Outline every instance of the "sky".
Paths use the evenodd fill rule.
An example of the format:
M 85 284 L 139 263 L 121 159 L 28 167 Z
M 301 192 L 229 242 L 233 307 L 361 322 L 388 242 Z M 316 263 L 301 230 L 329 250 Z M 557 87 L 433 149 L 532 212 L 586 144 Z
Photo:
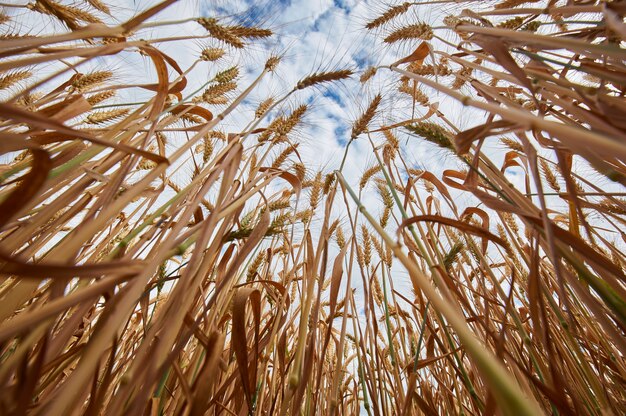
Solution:
M 230 48 L 217 66 L 202 62 L 188 76 L 187 93 L 197 89 L 214 76 L 216 71 L 235 65 L 240 66 L 239 86 L 247 86 L 259 74 L 266 59 L 274 55 L 283 56 L 279 66 L 219 128 L 229 132 L 241 131 L 251 118 L 258 104 L 270 96 L 277 98 L 289 92 L 298 81 L 313 73 L 348 68 L 356 73 L 352 78 L 332 85 L 309 88 L 299 91 L 267 119 L 306 103 L 309 108 L 298 131 L 299 154 L 312 173 L 320 169 L 329 172 L 339 167 L 353 124 L 378 92 L 385 97 L 372 126 L 389 124 L 425 114 L 425 107 L 414 108 L 411 102 L 397 92 L 398 75 L 382 68 L 366 85 L 359 82 L 359 75 L 370 66 L 387 65 L 411 53 L 419 41 L 390 46 L 383 44 L 384 33 L 394 26 L 370 33 L 365 28 L 365 23 L 383 12 L 391 5 L 400 3 L 371 0 L 181 0 L 150 19 L 154 22 L 179 21 L 196 17 L 214 17 L 224 24 L 241 24 L 268 28 L 276 32 L 272 39 L 250 42 L 243 52 Z M 431 170 L 438 178 L 443 170 L 463 167 L 455 156 L 399 129 L 395 132 L 403 145 L 403 154 L 410 168 Z M 135 52 L 98 58 L 79 70 L 84 73 L 95 70 L 112 70 L 119 83 L 147 82 L 154 74 L 153 66 L 149 59 Z M 205 39 L 186 42 L 161 42 L 155 46 L 176 60 L 184 70 L 194 64 L 204 47 L 226 46 L 217 40 Z M 343 173 L 356 187 L 363 172 L 376 163 L 367 137 L 361 137 L 351 145 Z M 433 103 L 437 103 L 448 119 L 461 128 L 471 127 L 484 119 L 479 112 L 461 108 L 455 101 L 432 90 L 425 89 Z M 200 25 L 192 21 L 144 29 L 138 36 L 153 39 L 207 33 Z M 154 4 L 155 0 L 110 0 L 112 21 L 123 22 Z M 34 14 L 20 15 L 19 10 L 12 10 L 15 15 L 13 21 L 35 35 L 67 30 L 50 18 L 42 25 L 42 19 L 27 20 Z M 428 6 L 417 6 L 405 16 L 410 20 L 423 20 L 434 25 L 452 11 Z M 375 187 L 371 184 L 363 191 L 362 200 L 377 216 L 383 211 Z M 140 102 L 144 98 L 138 88 L 122 93 L 117 102 Z M 182 168 L 171 174 L 177 183 L 187 183 L 192 170 Z M 512 182 L 521 187 L 521 176 L 513 168 L 507 172 Z M 399 268 L 393 272 L 399 282 L 409 282 L 405 272 Z M 335 214 L 347 224 L 347 217 L 339 206 Z M 460 204 L 471 199 L 470 195 L 457 193 Z M 43 71 L 52 72 L 63 64 L 55 63 Z M 382 143 L 383 136 L 373 136 L 376 143 Z M 215 113 L 221 111 L 218 107 L 210 109 Z
M 397 92 L 398 75 L 383 69 L 364 86 L 359 81 L 360 74 L 370 66 L 387 65 L 411 53 L 420 41 L 391 46 L 383 44 L 384 32 L 368 32 L 364 27 L 367 22 L 398 2 L 384 2 L 373 0 L 296 0 L 263 1 L 245 0 L 231 1 L 200 2 L 200 14 L 207 16 L 223 16 L 226 21 L 239 21 L 245 24 L 253 23 L 273 29 L 277 34 L 272 40 L 253 46 L 258 53 L 241 60 L 250 66 L 245 72 L 250 75 L 250 79 L 258 73 L 258 63 L 269 53 L 286 54 L 271 82 L 259 90 L 248 103 L 254 106 L 267 96 L 290 90 L 300 79 L 314 72 L 347 68 L 354 70 L 356 75 L 338 85 L 300 91 L 289 104 L 293 107 L 305 103 L 310 105 L 301 134 L 302 142 L 300 150 L 309 163 L 328 170 L 336 168 L 341 161 L 353 121 L 360 116 L 376 93 L 382 93 L 386 97 L 373 124 L 381 125 L 423 115 L 427 109 L 422 107 L 413 108 L 411 102 Z M 400 130 L 396 130 L 409 151 L 404 155 L 414 168 L 425 168 L 440 174 L 445 163 L 449 167 L 457 167 L 455 158 L 423 141 L 412 138 Z M 364 137 L 351 146 L 346 165 L 346 177 L 355 179 L 374 163 L 370 145 Z M 461 128 L 473 126 L 472 120 L 477 118 L 476 111 L 461 108 L 455 101 L 432 90 L 428 91 L 432 102 L 438 103 L 450 120 Z M 409 19 L 428 21 L 434 24 L 451 11 L 430 6 L 417 7 L 408 12 Z
M 374 124 L 380 125 L 422 115 L 427 111 L 424 107 L 413 108 L 411 102 L 397 92 L 398 76 L 383 69 L 364 86 L 358 81 L 361 72 L 373 65 L 387 65 L 412 52 L 419 41 L 390 46 L 383 44 L 384 31 L 367 32 L 364 24 L 399 1 L 360 0 L 180 0 L 154 17 L 150 21 L 175 21 L 195 17 L 215 17 L 225 24 L 255 25 L 272 29 L 276 33 L 271 39 L 253 42 L 242 52 L 230 48 L 220 63 L 219 70 L 237 64 L 241 69 L 240 86 L 246 86 L 258 75 L 265 60 L 272 55 L 282 55 L 282 60 L 275 73 L 250 95 L 242 107 L 246 111 L 238 111 L 223 122 L 223 128 L 236 131 L 248 122 L 258 103 L 269 97 L 279 97 L 290 91 L 299 80 L 312 73 L 348 68 L 356 74 L 350 79 L 335 85 L 301 90 L 268 118 L 306 103 L 310 108 L 299 131 L 300 146 L 298 150 L 310 167 L 328 171 L 337 168 L 342 158 L 353 121 L 359 117 L 375 95 L 382 92 L 385 97 Z M 146 81 L 146 74 L 154 74 L 151 62 L 137 53 L 125 53 L 89 62 L 81 71 L 108 69 L 114 71 L 119 82 Z M 444 165 L 454 167 L 457 162 L 443 151 L 396 129 L 406 148 L 405 157 L 413 168 L 424 168 L 440 174 Z M 186 42 L 162 42 L 156 46 L 177 61 L 183 69 L 192 65 L 205 46 L 224 46 L 221 42 L 208 40 Z M 345 176 L 354 181 L 375 162 L 368 142 L 362 137 L 352 145 L 347 158 Z M 475 126 L 476 112 L 462 108 L 453 100 L 425 88 L 433 103 L 437 103 L 451 121 L 461 128 Z M 202 35 L 207 33 L 195 21 L 143 30 L 140 37 L 163 38 L 193 34 Z M 110 0 L 113 21 L 122 22 L 154 4 L 156 0 Z M 420 20 L 434 24 L 454 10 L 430 6 L 418 6 L 411 9 L 407 15 L 408 20 Z M 50 19 L 43 26 L 40 19 L 29 23 L 17 10 L 15 24 L 27 26 L 33 35 L 67 29 Z M 192 91 L 215 75 L 216 67 L 203 62 L 188 77 L 189 85 L 186 91 Z M 119 101 L 141 102 L 140 92 L 127 92 Z M 515 181 L 515 171 L 511 170 L 511 179 Z

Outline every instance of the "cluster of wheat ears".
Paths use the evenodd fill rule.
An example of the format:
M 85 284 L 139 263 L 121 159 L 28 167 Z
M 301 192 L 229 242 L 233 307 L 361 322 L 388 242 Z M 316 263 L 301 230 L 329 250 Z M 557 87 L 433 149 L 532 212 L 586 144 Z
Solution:
M 362 29 L 378 36 L 384 48 L 407 44 L 413 54 L 358 73 L 352 69 L 312 72 L 281 97 L 264 99 L 245 127 L 232 132 L 227 121 L 281 64 L 281 55 L 267 55 L 251 85 L 241 85 L 240 68 L 223 64 L 228 56 L 275 35 L 272 30 L 217 16 L 192 18 L 203 34 L 158 39 L 153 29 L 179 24 L 156 15 L 175 2 L 166 0 L 121 23 L 112 23 L 110 6 L 99 1 L 38 0 L 3 5 L 0 14 L 0 333 L 0 414 L 32 415 L 281 415 L 348 414 L 389 415 L 492 414 L 525 415 L 623 414 L 626 410 L 626 193 L 620 193 L 626 183 L 626 66 L 624 1 L 458 1 L 410 2 L 387 6 Z M 390 80 L 353 123 L 345 151 L 356 141 L 370 145 L 371 165 L 356 184 L 345 178 L 343 167 L 319 173 L 299 157 L 300 127 L 308 106 L 293 106 L 293 98 L 306 89 L 332 89 L 350 76 L 367 86 L 375 76 Z M 151 68 L 141 84 L 118 83 L 113 70 L 83 71 L 98 57 L 141 55 Z M 438 175 L 409 164 L 404 143 L 424 140 L 455 163 Z M 432 99 L 433 92 L 457 100 L 475 116 L 472 128 L 461 131 Z M 379 110 L 393 92 L 424 116 L 382 120 Z M 190 67 L 182 67 L 163 50 L 162 44 L 207 44 Z M 55 24 L 55 34 L 21 33 L 20 18 Z M 417 21 L 419 7 L 441 7 L 454 12 L 439 22 Z M 188 75 L 198 66 L 214 75 L 203 85 L 190 85 Z M 522 172 L 524 187 L 514 187 L 504 174 L 510 168 Z M 379 194 L 378 206 L 360 202 L 366 192 Z M 498 164 L 483 148 L 499 142 Z M 146 99 L 138 104 L 124 101 L 133 92 Z M 398 290 L 400 277 L 408 281 L 412 290 Z M 363 292 L 363 302 L 357 301 L 353 287 Z M 589 167 L 584 176 L 576 166 Z

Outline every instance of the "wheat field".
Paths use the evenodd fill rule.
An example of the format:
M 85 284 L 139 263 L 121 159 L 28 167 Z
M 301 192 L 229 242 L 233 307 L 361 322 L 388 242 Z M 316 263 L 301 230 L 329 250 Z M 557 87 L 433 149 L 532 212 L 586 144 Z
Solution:
M 15 0 L 0 6 L 0 415 L 621 415 L 626 413 L 626 53 L 626 2 L 587 0 L 366 2 L 358 30 L 373 41 L 367 68 L 325 61 L 286 87 L 271 89 L 294 50 L 267 47 L 296 26 L 274 24 L 269 17 L 218 14 L 183 17 L 169 11 L 190 0 L 143 1 L 127 17 L 113 0 Z M 344 123 L 342 147 L 337 162 L 313 160 L 303 147 L 315 147 L 307 132 L 318 96 L 341 93 L 353 97 L 358 113 Z M 423 153 L 437 156 L 436 170 L 418 162 Z M 363 166 L 353 167 L 357 150 Z

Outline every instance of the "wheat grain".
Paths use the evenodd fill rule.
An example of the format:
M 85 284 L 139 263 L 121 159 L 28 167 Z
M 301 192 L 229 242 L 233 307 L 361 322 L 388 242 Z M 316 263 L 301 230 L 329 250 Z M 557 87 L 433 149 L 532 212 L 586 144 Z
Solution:
M 388 207 L 386 205 L 379 219 L 379 223 L 380 225 L 383 229 L 387 227 L 391 214 L 391 209 Z
M 323 184 L 322 179 L 322 171 L 317 172 L 315 179 L 313 181 L 311 189 L 309 201 L 310 207 L 314 210 L 318 205 L 320 201 L 321 197 Z
M 33 75 L 31 71 L 22 70 L 20 71 L 16 71 L 5 74 L 0 77 L 0 90 L 8 89 L 13 86 L 19 82 L 29 78 Z
M 376 238 L 370 235 L 370 239 L 372 244 L 373 245 L 376 252 L 380 259 L 384 261 L 384 260 L 386 256 L 385 251 L 381 242 Z
M 281 152 L 276 158 L 272 164 L 271 168 L 280 168 L 285 162 L 290 155 L 295 151 L 297 150 L 298 144 L 294 145 L 290 145 Z
M 332 186 L 335 182 L 336 176 L 332 173 L 325 175 L 325 177 L 323 187 L 323 194 L 326 195 L 331 191 Z
M 203 140 L 204 144 L 203 149 L 203 162 L 204 164 L 208 163 L 210 159 L 214 149 L 213 142 L 208 138 L 204 138 Z
M 109 14 L 111 13 L 109 8 L 108 5 L 103 2 L 99 0 L 86 0 L 88 4 L 89 4 L 96 9 L 104 13 Z
M 193 124 L 199 124 L 203 123 L 203 119 L 200 117 L 194 114 L 189 113 L 185 113 L 180 115 L 179 119 Z
M 390 191 L 389 190 L 385 185 L 381 184 L 377 184 L 377 189 L 380 196 L 385 207 L 390 209 L 394 206 L 393 198 Z
M 383 147 L 383 153 L 382 151 L 383 157 L 383 161 L 387 164 L 388 164 L 396 158 L 397 154 L 397 149 L 392 146 L 386 143 Z
M 377 306 L 382 307 L 383 303 L 383 294 L 378 277 L 376 274 L 372 274 L 371 283 L 372 281 L 371 286 L 374 300 Z
M 376 114 L 379 105 L 382 99 L 382 95 L 377 94 L 371 102 L 365 112 L 354 122 L 351 133 L 351 139 L 354 140 L 367 129 L 368 125 Z
M 270 224 L 268 231 L 266 233 L 267 236 L 277 234 L 279 234 L 285 225 L 286 224 L 292 221 L 292 212 L 284 212 L 274 217 L 274 218 Z M 304 214 L 301 212 L 299 217 L 297 214 L 295 218 L 303 221 L 307 221 L 309 216 Z
M 220 84 L 227 84 L 233 82 L 239 75 L 239 70 L 238 66 L 234 66 L 216 74 L 214 78 L 215 81 Z
M 394 43 L 400 41 L 412 40 L 416 39 L 427 40 L 431 40 L 434 35 L 432 28 L 428 24 L 424 23 L 418 23 L 407 26 L 401 28 L 394 31 L 383 40 L 387 43 Z
M 125 116 L 129 113 L 130 109 L 113 109 L 115 110 L 100 111 L 89 114 L 85 120 L 86 124 L 102 124 L 119 119 Z
M 551 189 L 555 192 L 560 193 L 561 191 L 558 181 L 556 176 L 548 164 L 545 160 L 541 159 L 540 162 L 540 166 L 546 180 Z
M 305 210 L 299 212 L 294 216 L 295 220 L 301 221 L 303 223 L 308 223 L 312 217 L 314 213 L 315 208 L 312 207 Z
M 357 260 L 357 264 L 358 264 L 360 268 L 365 268 L 364 265 L 364 255 L 362 245 L 357 245 L 356 248 Z
M 260 103 L 255 111 L 255 118 L 262 118 L 269 109 L 274 103 L 275 101 L 273 97 L 270 97 Z
M 221 48 L 214 47 L 212 48 L 206 48 L 201 52 L 200 59 L 204 61 L 208 61 L 213 62 L 217 61 L 225 55 L 225 51 Z
M 293 163 L 292 167 L 295 173 L 295 175 L 300 181 L 302 183 L 306 175 L 306 166 L 302 163 Z
M 452 74 L 452 70 L 444 63 L 440 63 L 436 66 L 429 64 L 425 65 L 421 64 L 416 64 L 416 62 L 412 62 L 407 68 L 407 70 L 415 74 L 423 76 L 429 76 L 433 75 L 442 76 L 448 76 Z
M 335 233 L 335 236 L 337 244 L 341 250 L 345 245 L 345 239 L 342 228 L 341 226 L 338 226 Z
M 411 5 L 411 3 L 406 2 L 404 3 L 390 8 L 377 18 L 372 20 L 366 24 L 366 28 L 369 30 L 376 28 L 407 12 Z
M 334 71 L 318 73 L 313 74 L 304 78 L 296 84 L 296 88 L 298 90 L 321 84 L 345 79 L 351 76 L 354 73 L 350 70 L 337 70 L 339 71 Z
M 230 81 L 231 82 L 226 82 L 220 83 L 210 86 L 203 92 L 201 100 L 209 104 L 221 104 L 220 99 L 224 98 L 224 95 L 236 89 L 238 83 Z
M 470 67 L 463 67 L 463 68 L 456 72 L 455 73 L 455 79 L 452 84 L 452 88 L 456 90 L 460 89 L 468 80 L 468 78 L 472 73 L 474 68 Z
M 90 13 L 74 6 L 69 6 L 50 0 L 37 0 L 33 3 L 29 3 L 27 6 L 30 10 L 56 17 L 69 27 L 70 29 L 75 30 L 79 28 L 79 21 L 91 23 L 101 23 L 101 20 Z
M 409 80 L 404 80 L 399 87 L 399 91 L 410 96 L 416 102 L 423 106 L 428 106 L 429 102 L 429 98 L 424 92 L 420 90 L 415 82 L 413 86 L 409 85 Z
M 536 20 L 528 23 L 522 27 L 522 30 L 532 32 L 536 32 L 541 26 L 541 22 Z
M 113 90 L 106 90 L 108 91 L 104 91 L 97 93 L 93 94 L 86 98 L 88 103 L 93 106 L 94 106 L 103 102 L 115 96 L 116 94 L 117 93 Z
M 72 87 L 80 92 L 84 92 L 109 80 L 114 74 L 110 71 L 98 71 L 87 74 L 78 74 L 73 83 L 72 82 Z
M 421 122 L 405 126 L 408 130 L 433 143 L 437 144 L 438 146 L 452 150 L 454 149 L 451 139 L 451 133 L 439 125 L 432 122 Z
M 35 109 L 37 107 L 36 102 L 44 95 L 41 93 L 28 93 L 24 94 L 17 99 L 16 104 L 17 105 L 25 108 L 31 110 Z
M 513 150 L 520 153 L 524 153 L 524 151 L 522 145 L 518 142 L 512 139 L 504 137 L 503 136 L 500 140 L 503 144 L 512 150 Z
M 365 188 L 366 185 L 370 178 L 376 174 L 381 171 L 381 167 L 378 165 L 376 165 L 366 169 L 361 178 L 359 184 L 359 188 L 361 189 Z
M 283 198 L 279 200 L 269 204 L 269 211 L 272 212 L 278 210 L 291 208 L 291 204 L 289 198 Z
M 272 31 L 268 29 L 251 27 L 237 25 L 235 26 L 231 26 L 227 27 L 228 31 L 235 36 L 243 38 L 266 38 L 272 36 Z
M 523 17 L 517 16 L 516 17 L 506 20 L 498 24 L 497 27 L 505 29 L 516 29 L 522 25 L 524 21 Z
M 210 35 L 216 39 L 224 42 L 236 48 L 240 49 L 244 48 L 244 44 L 240 37 L 236 35 L 227 27 L 222 26 L 218 24 L 218 20 L 214 18 L 200 18 L 196 21 L 208 31 Z
M 259 252 L 252 261 L 249 266 L 246 276 L 246 282 L 251 282 L 254 278 L 260 268 L 266 260 L 267 255 L 265 250 L 260 250 Z
M 139 163 L 138 166 L 139 171 L 140 170 L 150 170 L 155 168 L 156 166 L 157 168 L 157 163 L 151 160 L 143 158 Z
M 264 131 L 260 134 L 258 138 L 258 142 L 261 143 L 268 141 L 276 132 L 285 121 L 285 117 L 277 117 L 272 121 Z
M 626 206 L 626 202 L 622 202 L 621 204 L 617 204 L 607 198 L 603 198 L 600 202 L 599 205 L 600 207 L 613 214 L 622 215 L 626 215 L 626 209 L 623 207 Z
M 360 78 L 360 82 L 364 84 L 365 83 L 371 79 L 376 73 L 378 68 L 374 67 L 370 67 L 364 71 Z
M 277 56 L 272 56 L 266 61 L 265 65 L 265 69 L 270 72 L 274 72 L 276 69 L 281 60 L 281 57 Z
M 293 112 L 274 127 L 274 131 L 280 136 L 286 135 L 292 131 L 300 122 L 308 107 L 307 105 L 299 105 Z

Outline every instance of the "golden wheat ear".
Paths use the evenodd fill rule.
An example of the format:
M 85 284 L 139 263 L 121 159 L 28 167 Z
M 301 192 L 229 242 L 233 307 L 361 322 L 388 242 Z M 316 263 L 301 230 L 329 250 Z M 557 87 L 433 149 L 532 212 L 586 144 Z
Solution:
M 372 120 L 376 114 L 378 107 L 382 101 L 382 97 L 379 93 L 372 100 L 369 105 L 365 112 L 354 122 L 353 127 L 351 133 L 351 139 L 354 140 L 366 130 L 369 124 Z
M 385 12 L 376 18 L 368 22 L 365 26 L 368 30 L 372 30 L 385 24 L 397 17 L 400 16 L 408 11 L 412 4 L 407 2 L 406 2 L 396 6 L 394 6 L 385 11 Z
M 338 70 L 328 72 L 316 73 L 308 76 L 299 81 L 296 86 L 296 89 L 302 89 L 321 84 L 336 81 L 343 80 L 349 77 L 354 73 L 350 70 Z

